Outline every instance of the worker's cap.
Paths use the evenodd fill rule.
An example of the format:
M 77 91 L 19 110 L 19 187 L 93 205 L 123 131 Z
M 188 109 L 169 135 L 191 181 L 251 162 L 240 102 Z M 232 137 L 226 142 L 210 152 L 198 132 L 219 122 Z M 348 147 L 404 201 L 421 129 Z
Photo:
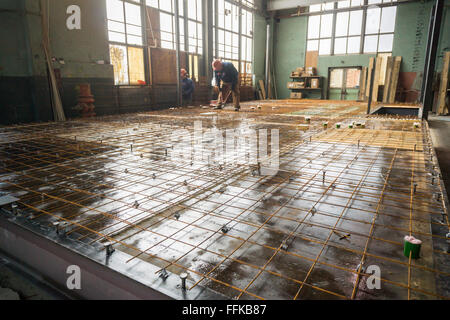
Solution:
M 217 59 L 212 62 L 212 67 L 214 71 L 216 71 L 221 70 L 222 64 L 223 63 L 219 60 Z
M 188 73 L 187 72 L 183 67 L 180 71 L 181 75 L 184 76 Z

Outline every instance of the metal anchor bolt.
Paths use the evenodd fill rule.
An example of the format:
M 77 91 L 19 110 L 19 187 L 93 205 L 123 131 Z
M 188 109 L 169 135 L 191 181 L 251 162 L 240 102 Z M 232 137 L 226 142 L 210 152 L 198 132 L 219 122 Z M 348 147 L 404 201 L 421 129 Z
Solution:
M 54 222 L 53 225 L 55 229 L 56 234 L 58 234 L 59 236 L 60 232 L 60 222 Z
M 133 205 L 133 207 L 138 208 L 139 206 L 139 204 L 137 200 L 136 200 Z
M 282 242 L 281 249 L 285 251 L 289 250 L 288 249 L 288 243 L 287 245 L 286 240 L 283 240 Z
M 415 183 L 414 186 L 414 193 L 416 193 L 417 189 L 417 183 Z
M 186 290 L 186 280 L 188 276 L 188 274 L 186 273 L 182 273 L 180 274 L 181 284 L 181 288 L 184 290 Z
M 115 250 L 111 242 L 106 242 L 105 241 L 104 246 L 106 250 L 106 256 L 110 256 Z
M 154 172 L 152 175 L 153 180 L 154 179 L 156 178 L 156 174 Z
M 365 273 L 365 267 L 361 265 L 361 263 L 359 264 L 358 265 L 355 270 L 358 272 L 359 271 L 361 273 Z M 361 271 L 360 269 L 361 267 Z
M 165 268 L 161 270 L 160 273 L 160 277 L 164 279 L 164 280 L 168 278 L 169 275 L 166 269 Z
M 180 218 L 180 214 L 179 213 L 175 213 L 174 216 L 177 220 Z
M 222 232 L 226 234 L 226 232 L 227 234 L 229 230 L 230 230 L 227 226 L 223 226 L 221 229 Z
M 325 183 L 326 171 L 323 171 L 323 183 Z
M 17 215 L 18 213 L 18 205 L 16 203 L 12 203 L 11 206 L 11 210 L 14 215 Z

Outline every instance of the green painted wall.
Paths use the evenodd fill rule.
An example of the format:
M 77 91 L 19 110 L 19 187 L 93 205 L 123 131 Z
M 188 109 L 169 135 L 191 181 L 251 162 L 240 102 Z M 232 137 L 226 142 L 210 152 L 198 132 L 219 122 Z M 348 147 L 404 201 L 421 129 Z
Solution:
M 0 2 L 0 22 L 1 26 L 0 31 L 0 46 L 1 50 L 0 59 L 0 76 L 11 76 L 15 77 L 32 75 L 30 64 L 30 54 L 28 49 L 27 51 L 27 36 L 25 31 L 26 27 L 26 17 L 21 14 L 24 10 L 24 4 L 22 1 L 12 0 L 4 0 Z
M 274 38 L 274 56 L 275 78 L 278 98 L 288 98 L 291 91 L 287 89 L 286 83 L 291 80 L 289 78 L 291 72 L 297 67 L 304 65 L 306 46 L 307 17 L 296 17 L 294 18 L 282 19 L 277 23 L 275 23 Z
M 422 72 L 424 68 L 428 31 L 431 9 L 434 2 L 417 2 L 398 6 L 394 38 L 393 51 L 393 56 L 402 56 L 402 71 L 407 72 Z
M 63 58 L 66 64 L 62 65 L 55 63 L 55 67 L 60 68 L 62 77 L 73 78 L 111 78 L 113 74 L 112 66 L 97 64 L 97 61 L 102 60 L 106 63 L 110 61 L 106 19 L 106 0 L 51 0 L 49 14 L 51 18 L 50 23 L 50 34 L 52 55 L 58 58 Z M 66 12 L 68 5 L 78 5 L 81 10 L 81 30 L 68 30 L 66 26 L 66 19 L 70 16 Z
M 393 50 L 393 55 L 398 55 L 403 57 L 401 72 L 423 72 L 430 14 L 434 1 L 426 1 L 413 3 L 398 5 Z M 288 98 L 290 93 L 286 86 L 291 71 L 304 64 L 306 49 L 306 34 L 308 17 L 283 18 L 276 24 L 275 31 L 274 52 L 276 81 L 278 94 L 278 98 Z M 318 56 L 318 74 L 324 77 L 328 77 L 328 68 L 342 66 L 368 66 L 369 58 L 375 56 L 366 54 L 352 55 Z M 450 49 L 450 15 L 448 11 L 450 0 L 447 0 L 442 24 L 437 65 L 436 70 L 442 69 L 442 52 Z M 314 98 L 318 96 L 312 94 L 308 97 Z M 325 78 L 325 87 L 328 81 Z

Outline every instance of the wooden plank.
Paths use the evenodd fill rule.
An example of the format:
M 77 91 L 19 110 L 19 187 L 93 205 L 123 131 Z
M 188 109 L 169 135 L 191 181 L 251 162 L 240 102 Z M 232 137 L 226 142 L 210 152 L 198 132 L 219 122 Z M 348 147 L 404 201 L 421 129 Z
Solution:
M 160 47 L 160 15 L 159 10 L 151 7 L 147 6 L 146 15 L 147 22 L 146 25 L 146 32 L 147 36 L 148 46 L 153 47 Z
M 373 70 L 374 68 L 374 64 L 375 58 L 370 58 L 369 62 L 368 73 L 366 84 L 366 85 L 365 93 L 367 100 L 370 94 L 370 82 L 372 75 Z
M 446 104 L 446 98 L 448 90 L 449 73 L 450 61 L 450 51 L 446 51 L 444 57 L 443 68 L 441 73 L 440 90 L 439 88 L 438 99 L 438 115 L 443 115 L 448 113 L 448 107 Z
M 264 101 L 266 98 L 266 92 L 264 84 L 264 81 L 263 80 L 259 80 L 259 84 Z
M 176 84 L 177 80 L 176 59 L 176 52 L 173 50 L 157 48 L 150 48 L 151 58 L 152 84 Z M 186 53 L 182 52 L 180 54 L 180 68 L 186 68 Z
M 313 67 L 317 69 L 318 63 L 318 51 L 307 51 L 305 57 L 305 69 L 308 67 Z
M 396 94 L 399 77 L 400 69 L 402 60 L 402 56 L 396 56 L 394 59 L 393 69 L 391 77 L 388 99 L 388 103 L 394 103 L 395 101 Z
M 259 90 L 257 91 L 259 99 L 259 100 L 263 100 L 263 96 L 261 90 Z
M 363 67 L 361 71 L 360 84 L 359 100 L 365 101 L 365 92 L 366 88 L 367 76 L 368 69 L 367 67 Z
M 394 60 L 393 57 L 388 57 L 387 60 L 386 71 L 384 85 L 383 98 L 383 102 L 388 102 L 389 92 L 391 80 L 392 79 L 393 63 Z
M 382 60 L 381 58 L 377 58 L 376 60 L 376 64 L 375 68 L 373 88 L 372 95 L 372 101 L 374 102 L 378 101 L 378 93 L 379 85 L 380 75 L 382 64 Z

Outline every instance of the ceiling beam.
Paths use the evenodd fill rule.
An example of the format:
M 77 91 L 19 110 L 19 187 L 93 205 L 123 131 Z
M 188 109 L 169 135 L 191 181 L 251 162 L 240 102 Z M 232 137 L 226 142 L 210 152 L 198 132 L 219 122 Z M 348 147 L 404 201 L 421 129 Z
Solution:
M 330 0 L 326 1 L 327 0 L 268 0 L 267 5 L 267 11 L 274 11 L 281 10 L 290 9 L 312 5 L 326 2 L 330 2 Z

